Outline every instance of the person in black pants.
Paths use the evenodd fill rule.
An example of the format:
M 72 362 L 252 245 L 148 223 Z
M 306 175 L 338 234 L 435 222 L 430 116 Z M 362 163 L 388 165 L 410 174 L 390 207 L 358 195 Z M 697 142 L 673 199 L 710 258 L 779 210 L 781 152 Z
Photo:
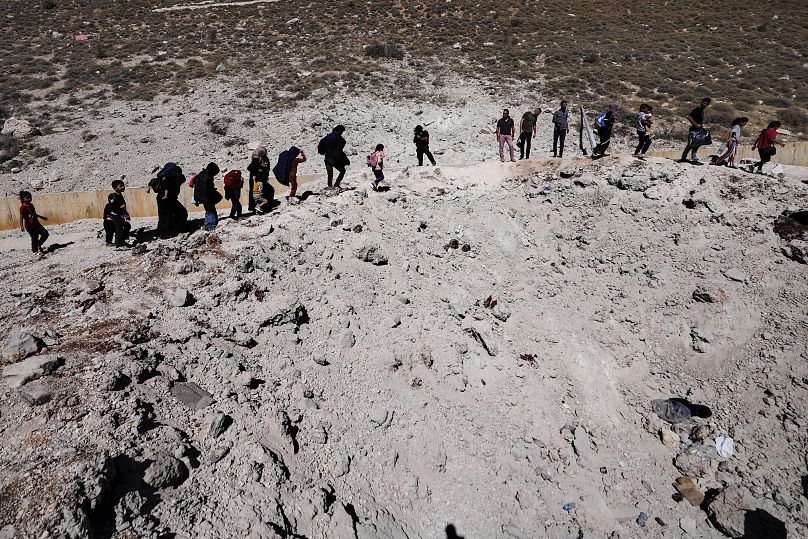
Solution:
M 344 152 L 346 142 L 342 135 L 345 131 L 345 127 L 341 125 L 337 125 L 323 140 L 324 150 L 324 159 L 327 175 L 328 187 L 339 187 L 342 180 L 346 172 L 346 166 L 348 163 L 347 157 Z M 339 173 L 335 183 L 333 177 L 333 171 L 335 168 Z
M 704 111 L 711 103 L 711 98 L 704 98 L 698 107 L 694 108 L 687 119 L 690 124 L 688 135 L 688 143 L 682 154 L 682 156 L 679 162 L 688 162 L 687 157 L 689 151 L 691 154 L 691 158 L 689 162 L 696 164 L 701 164 L 697 155 L 698 146 L 693 146 L 691 135 L 695 132 L 703 129 L 704 117 Z
M 249 172 L 249 183 L 248 208 L 250 212 L 263 213 L 268 210 L 274 197 L 274 189 L 269 182 L 269 176 L 271 165 L 265 147 L 261 146 L 256 148 L 252 155 L 251 161 L 247 168 Z
M 554 125 L 553 144 L 553 157 L 563 157 L 563 153 L 566 135 L 569 131 L 568 122 L 567 101 L 563 100 L 560 105 L 560 109 L 553 114 L 552 121 Z
M 596 116 L 596 124 L 599 140 L 599 144 L 593 148 L 593 156 L 603 156 L 608 148 L 609 147 L 614 123 L 617 115 L 618 107 L 616 104 L 611 104 L 609 110 L 603 114 Z
M 414 137 L 413 141 L 416 146 L 416 151 L 418 163 L 418 166 L 422 166 L 424 156 L 427 156 L 432 165 L 436 165 L 436 162 L 432 154 L 429 149 L 429 144 L 430 140 L 428 131 L 424 129 L 421 125 L 417 125 L 414 130 Z
M 180 186 L 185 182 L 185 178 L 180 167 L 172 163 L 167 163 L 150 184 L 150 188 L 156 193 L 156 199 L 158 214 L 157 234 L 162 240 L 176 235 L 187 221 L 187 211 L 179 201 Z
M 130 219 L 123 194 L 125 187 L 123 180 L 116 180 L 112 182 L 113 193 L 108 196 L 108 202 L 104 208 L 103 217 L 106 240 L 106 245 L 112 245 L 114 237 L 116 247 L 126 246 L 126 240 L 128 239 L 131 228 Z
M 520 159 L 530 158 L 530 154 L 532 137 L 536 135 L 536 126 L 537 118 L 541 113 L 541 108 L 537 108 L 532 111 L 528 111 L 524 113 L 520 121 L 520 135 L 517 144 L 520 150 Z

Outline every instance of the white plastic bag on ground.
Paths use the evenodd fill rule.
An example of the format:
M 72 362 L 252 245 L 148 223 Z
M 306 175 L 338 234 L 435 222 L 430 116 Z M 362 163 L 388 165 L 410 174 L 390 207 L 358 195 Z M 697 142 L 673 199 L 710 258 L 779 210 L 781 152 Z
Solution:
M 730 437 L 722 437 L 720 436 L 715 439 L 716 451 L 720 457 L 727 459 L 733 456 L 734 450 L 734 440 Z

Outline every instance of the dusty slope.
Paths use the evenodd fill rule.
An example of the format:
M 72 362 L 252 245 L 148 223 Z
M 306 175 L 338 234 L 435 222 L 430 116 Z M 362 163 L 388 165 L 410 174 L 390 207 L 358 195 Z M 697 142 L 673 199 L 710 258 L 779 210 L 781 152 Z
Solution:
M 15 290 L 3 298 L 2 334 L 29 327 L 52 344 L 45 352 L 62 355 L 64 365 L 15 391 L 2 385 L 0 530 L 38 537 L 45 528 L 58 535 L 103 537 L 445 537 L 448 524 L 464 537 L 680 537 L 689 528 L 697 537 L 722 537 L 700 508 L 675 500 L 672 482 L 683 473 L 673 463 L 694 437 L 732 436 L 737 446 L 731 459 L 675 461 L 703 490 L 739 485 L 712 504 L 714 520 L 729 533 L 788 538 L 808 535 L 804 485 L 808 370 L 805 365 L 805 266 L 785 257 L 786 243 L 772 232 L 773 219 L 789 206 L 806 206 L 805 186 L 788 177 L 774 179 L 667 163 L 608 160 L 407 170 L 393 179 L 390 193 L 365 192 L 367 180 L 350 178 L 354 188 L 331 198 L 315 194 L 296 207 L 283 206 L 279 214 L 224 223 L 216 234 L 149 244 L 145 254 L 111 251 L 97 245 L 94 223 L 77 223 L 52 229 L 52 240 L 78 242 L 32 263 L 21 235 L 4 234 L 2 281 Z M 683 444 L 671 442 L 670 428 L 650 412 L 650 399 L 676 396 L 710 407 L 713 416 L 676 427 Z M 170 392 L 193 381 L 213 396 L 204 410 L 189 410 Z M 191 306 L 172 306 L 162 294 L 168 287 L 184 287 L 196 298 Z M 35 390 L 49 390 L 51 401 L 32 406 Z M 763 521 L 766 535 L 754 535 L 753 523 Z M 634 521 L 641 511 L 650 517 L 643 528 Z

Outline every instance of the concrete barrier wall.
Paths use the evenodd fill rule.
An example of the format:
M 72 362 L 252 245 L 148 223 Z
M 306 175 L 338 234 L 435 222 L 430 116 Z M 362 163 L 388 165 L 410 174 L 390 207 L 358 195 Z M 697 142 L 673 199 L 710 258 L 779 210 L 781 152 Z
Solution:
M 787 144 L 783 147 L 777 146 L 777 153 L 772 159 L 773 164 L 779 163 L 785 165 L 804 166 L 808 166 L 808 142 L 796 142 Z M 751 142 L 747 141 L 739 147 L 736 157 L 736 163 L 740 163 L 740 159 L 747 158 L 759 160 L 759 155 L 758 150 L 751 148 Z M 683 150 L 685 145 L 683 140 L 682 148 L 678 150 L 660 151 L 650 151 L 648 155 L 654 157 L 662 157 L 674 159 L 679 159 Z M 698 154 L 700 159 L 705 160 L 708 155 L 717 154 L 719 145 L 715 144 L 710 146 L 706 146 L 699 149 Z
M 32 192 L 34 205 L 38 214 L 48 218 L 43 225 L 61 224 L 83 219 L 94 218 L 101 219 L 108 195 L 112 192 L 111 189 L 102 191 L 55 193 L 42 193 Z M 152 192 L 148 192 L 146 187 L 127 188 L 124 194 L 131 218 L 157 216 L 156 195 Z M 18 196 L 0 197 L 0 230 L 8 230 L 19 228 L 19 210 L 20 202 Z M 185 182 L 181 189 L 179 199 L 190 213 L 203 212 L 202 206 L 195 206 L 191 203 L 193 191 Z M 324 175 L 299 175 L 298 180 L 298 192 L 302 192 L 302 185 L 324 179 Z M 276 197 L 288 192 L 288 187 L 282 186 L 273 179 L 271 183 L 275 189 Z M 248 182 L 245 178 L 245 185 L 241 193 L 241 200 L 246 209 L 248 198 Z M 221 210 L 230 207 L 230 201 L 224 200 L 216 207 Z M 223 185 L 221 181 L 216 184 L 223 195 Z

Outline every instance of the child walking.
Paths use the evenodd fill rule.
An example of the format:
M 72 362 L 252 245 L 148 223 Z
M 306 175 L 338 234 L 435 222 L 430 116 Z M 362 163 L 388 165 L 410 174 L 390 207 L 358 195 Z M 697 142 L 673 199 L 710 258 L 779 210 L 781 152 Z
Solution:
M 230 217 L 235 220 L 241 217 L 242 213 L 242 206 L 240 198 L 243 185 L 244 184 L 241 171 L 237 169 L 233 169 L 226 173 L 224 177 L 224 198 L 231 200 L 231 206 Z
M 20 229 L 27 231 L 31 238 L 32 252 L 44 257 L 46 252 L 42 246 L 50 235 L 38 219 L 47 220 L 44 216 L 38 215 L 32 202 L 32 196 L 30 192 L 26 191 L 20 191 L 19 195 L 21 203 L 19 211 L 20 215 Z
M 115 247 L 127 247 L 126 240 L 128 239 L 131 228 L 130 218 L 123 195 L 126 186 L 122 180 L 116 180 L 112 182 L 113 193 L 108 196 L 108 202 L 104 209 L 103 217 L 104 221 L 104 228 L 106 236 L 106 245 L 112 245 L 114 235 Z
M 384 169 L 384 159 L 385 155 L 384 150 L 384 145 L 378 144 L 375 149 L 375 150 L 368 158 L 368 164 L 372 169 L 374 176 L 372 187 L 374 191 L 378 191 L 380 182 L 384 180 L 383 167 Z

